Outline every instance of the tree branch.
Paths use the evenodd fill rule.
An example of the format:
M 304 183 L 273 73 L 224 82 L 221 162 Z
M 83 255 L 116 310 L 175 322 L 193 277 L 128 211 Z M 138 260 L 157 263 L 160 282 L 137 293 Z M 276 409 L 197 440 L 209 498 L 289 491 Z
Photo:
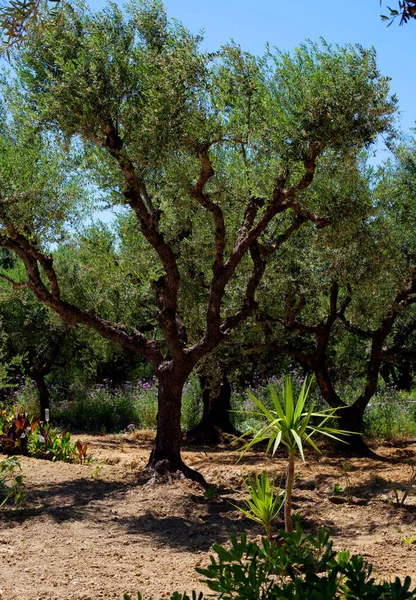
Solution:
M 10 283 L 13 287 L 13 289 L 29 288 L 29 282 L 17 282 L 15 281 L 11 278 L 4 274 L 0 274 L 0 278 L 5 280 Z
M 212 268 L 213 274 L 218 273 L 223 266 L 224 262 L 225 239 L 226 233 L 223 211 L 219 206 L 210 199 L 209 195 L 204 192 L 205 185 L 215 174 L 210 160 L 207 154 L 207 150 L 204 148 L 198 152 L 198 158 L 201 164 L 201 168 L 199 177 L 195 185 L 190 188 L 190 193 L 192 197 L 198 201 L 200 205 L 210 212 L 214 220 L 215 226 L 215 259 Z
M 184 334 L 182 327 L 180 332 L 177 323 L 178 294 L 180 283 L 180 275 L 175 255 L 172 249 L 165 241 L 163 235 L 159 230 L 160 213 L 153 208 L 145 184 L 137 174 L 133 163 L 123 152 L 123 142 L 113 124 L 107 125 L 105 146 L 117 162 L 124 175 L 128 187 L 124 194 L 127 202 L 135 213 L 140 223 L 142 232 L 147 240 L 157 253 L 165 272 L 165 276 L 158 281 L 157 289 L 158 291 L 157 298 L 160 308 L 160 314 L 159 321 L 164 333 L 167 345 L 173 356 L 181 357 L 184 347 Z M 147 208 L 143 198 L 147 199 Z
M 164 359 L 156 342 L 149 340 L 140 332 L 135 329 L 130 335 L 125 326 L 114 324 L 101 318 L 94 311 L 86 311 L 62 300 L 59 294 L 49 291 L 43 281 L 39 270 L 38 263 L 43 267 L 45 263 L 49 271 L 46 276 L 53 281 L 57 281 L 51 257 L 46 257 L 28 240 L 20 233 L 15 240 L 4 236 L 0 237 L 0 247 L 4 247 L 14 251 L 23 262 L 28 278 L 27 286 L 40 301 L 49 307 L 61 317 L 63 321 L 69 325 L 74 325 L 78 323 L 86 325 L 94 329 L 104 337 L 119 344 L 128 350 L 141 355 L 147 359 L 155 369 Z
M 373 331 L 365 330 L 355 325 L 346 319 L 344 312 L 346 311 L 341 312 L 337 313 L 339 318 L 343 324 L 346 330 L 364 339 L 371 339 L 375 332 Z
M 253 263 L 253 270 L 250 278 L 247 284 L 244 298 L 240 310 L 232 316 L 226 318 L 220 328 L 223 335 L 229 335 L 230 331 L 239 325 L 254 312 L 258 305 L 255 299 L 255 294 L 258 287 L 264 274 L 266 264 L 261 255 L 260 244 L 257 242 L 250 247 L 250 253 Z

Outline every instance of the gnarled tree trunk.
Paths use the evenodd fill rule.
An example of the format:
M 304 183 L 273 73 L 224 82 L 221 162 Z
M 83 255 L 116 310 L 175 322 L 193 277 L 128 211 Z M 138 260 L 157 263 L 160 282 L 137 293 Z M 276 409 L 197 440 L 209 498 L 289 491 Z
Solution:
M 172 361 L 164 362 L 158 370 L 158 398 L 157 431 L 156 437 L 146 469 L 150 472 L 155 471 L 162 474 L 168 472 L 173 473 L 180 471 L 187 477 L 204 484 L 205 480 L 201 474 L 185 465 L 181 456 L 181 445 L 182 439 L 181 418 L 182 393 L 184 384 L 191 370 L 183 365 L 179 365 Z

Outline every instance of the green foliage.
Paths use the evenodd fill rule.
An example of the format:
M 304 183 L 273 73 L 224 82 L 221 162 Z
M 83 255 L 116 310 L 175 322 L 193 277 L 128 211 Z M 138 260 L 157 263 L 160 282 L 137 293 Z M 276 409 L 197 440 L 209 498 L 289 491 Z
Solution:
M 373 577 L 371 564 L 367 566 L 361 556 L 351 556 L 348 551 L 335 552 L 328 533 L 322 529 L 314 536 L 304 534 L 298 524 L 295 531 L 289 533 L 280 531 L 281 539 L 276 543 L 263 537 L 261 544 L 248 541 L 245 534 L 241 534 L 240 538 L 231 535 L 231 545 L 226 548 L 215 543 L 213 549 L 216 555 L 210 557 L 210 565 L 206 568 L 197 568 L 196 571 L 203 576 L 202 582 L 208 586 L 212 593 L 210 597 L 226 600 L 334 600 L 403 600 L 416 598 L 416 590 L 411 590 L 411 578 L 407 576 L 403 582 L 397 577 L 394 582 L 376 583 Z M 175 592 L 170 598 L 174 600 L 202 600 L 202 594 L 189 596 Z M 131 600 L 130 596 L 124 594 L 124 600 Z M 140 592 L 137 600 L 143 600 Z
M 244 481 L 249 497 L 243 500 L 246 506 L 245 509 L 239 506 L 236 506 L 245 516 L 263 526 L 269 539 L 272 539 L 272 524 L 278 515 L 285 501 L 284 490 L 275 489 L 274 481 L 270 482 L 267 472 L 262 472 L 260 476 L 256 474 L 254 477 L 250 477 Z
M 308 384 L 306 376 L 296 402 L 294 400 L 292 378 L 288 376 L 284 379 L 282 401 L 280 401 L 277 393 L 271 384 L 269 387 L 274 409 L 269 409 L 249 391 L 249 395 L 258 409 L 257 414 L 262 416 L 267 423 L 259 427 L 255 426 L 243 434 L 243 438 L 255 433 L 251 440 L 242 447 L 242 456 L 257 443 L 267 442 L 266 452 L 270 451 L 273 456 L 281 444 L 287 448 L 288 460 L 286 479 L 285 514 L 285 527 L 287 531 L 292 531 L 292 499 L 294 480 L 294 457 L 298 449 L 303 461 L 305 460 L 303 447 L 304 441 L 319 452 L 318 448 L 310 436 L 320 434 L 336 440 L 341 441 L 338 435 L 346 435 L 350 432 L 327 426 L 328 420 L 334 417 L 336 409 L 328 409 L 314 412 L 314 404 L 306 411 L 305 406 L 312 381 Z M 314 419 L 322 419 L 319 423 L 314 422 Z
M 398 5 L 398 9 L 393 9 L 389 6 L 386 7 L 389 9 L 389 15 L 381 15 L 382 20 L 388 22 L 388 27 L 392 24 L 395 19 L 400 16 L 400 25 L 405 24 L 412 19 L 416 19 L 416 0 L 399 0 Z
M 41 458 L 55 461 L 74 462 L 83 462 L 83 454 L 78 451 L 77 444 L 71 444 L 70 433 L 67 431 L 62 432 L 57 428 L 52 427 L 50 424 L 42 425 L 38 423 L 36 428 L 32 432 L 29 437 L 28 446 L 29 455 L 35 458 Z
M 364 414 L 364 432 L 367 438 L 381 438 L 389 440 L 402 436 L 411 436 L 416 434 L 416 403 L 413 395 L 407 392 L 399 391 L 390 386 L 386 386 L 379 391 L 372 399 L 367 408 Z
M 84 386 L 74 385 L 67 389 L 51 385 L 51 412 L 54 421 L 65 427 L 80 431 L 111 432 L 118 432 L 133 428 L 156 429 L 157 401 L 157 394 L 158 388 L 154 378 L 149 381 L 139 379 L 134 383 L 127 382 L 122 385 L 116 385 L 111 381 L 107 379 L 102 383 L 91 386 Z M 200 399 L 200 387 L 197 377 L 192 377 L 185 384 L 183 392 L 181 422 L 183 431 L 190 429 L 199 421 L 202 410 Z M 37 405 L 37 392 L 32 382 L 26 380 L 24 385 L 17 392 L 13 399 L 13 404 L 22 411 L 32 412 Z
M 33 31 L 40 30 L 43 25 L 41 17 L 42 12 L 49 9 L 51 15 L 57 18 L 59 14 L 58 10 L 61 0 L 12 0 L 0 6 L 0 28 L 2 32 L 1 47 L 9 59 L 12 49 L 21 45 L 30 28 Z
M 39 458 L 57 461 L 86 463 L 87 457 L 87 445 L 80 442 L 72 443 L 69 431 L 63 431 L 48 424 L 41 423 L 40 417 L 29 419 L 26 414 L 14 416 L 13 412 L 2 411 L 0 421 L 1 428 L 0 441 L 0 451 L 6 454 L 25 454 L 35 458 Z
M 406 578 L 403 583 L 397 578 L 394 583 L 377 584 L 371 576 L 371 566 L 367 567 L 360 556 L 350 556 L 349 551 L 337 553 L 333 550 L 327 531 L 319 530 L 316 538 L 309 535 L 305 536 L 299 526 L 293 533 L 281 532 L 282 539 L 279 544 L 271 543 L 265 537 L 260 546 L 253 542 L 248 542 L 244 534 L 238 539 L 232 535 L 230 548 L 214 545 L 217 558 L 211 557 L 211 564 L 207 569 L 196 569 L 204 578 L 203 580 L 218 598 L 245 600 L 257 599 L 272 600 L 284 599 L 311 600 L 339 598 L 351 600 L 355 598 L 366 599 L 385 599 L 414 598 L 416 591 L 410 591 L 411 578 Z
M 323 42 L 302 45 L 293 55 L 270 50 L 259 58 L 230 43 L 214 55 L 206 55 L 199 50 L 200 38 L 187 32 L 179 23 L 169 23 L 162 5 L 157 2 L 132 3 L 125 15 L 114 4 L 96 14 L 86 9 L 64 8 L 65 18 L 57 27 L 51 27 L 30 39 L 16 66 L 28 101 L 42 124 L 63 131 L 68 136 L 80 136 L 88 156 L 88 175 L 97 182 L 109 205 L 123 203 L 121 173 L 103 150 L 109 129 L 113 125 L 122 139 L 123 160 L 131 161 L 145 182 L 152 205 L 160 214 L 160 229 L 177 255 L 181 273 L 180 308 L 191 338 L 199 339 L 201 322 L 205 315 L 206 285 L 211 280 L 212 236 L 214 229 L 203 210 L 191 201 L 188 190 L 200 170 L 196 149 L 208 142 L 215 173 L 209 191 L 224 211 L 227 228 L 227 251 L 231 248 L 244 215 L 245 202 L 255 195 L 267 204 L 279 170 L 290 172 L 290 184 L 302 173 L 309 144 L 316 143 L 321 149 L 319 163 L 336 165 L 333 171 L 345 172 L 345 160 L 336 161 L 334 157 L 371 144 L 379 132 L 391 128 L 390 118 L 396 102 L 388 97 L 388 80 L 378 73 L 374 52 L 351 46 L 339 49 Z M 120 231 L 124 260 L 113 263 L 114 250 L 110 247 L 103 276 L 126 297 L 131 294 L 129 305 L 134 307 L 138 289 L 153 299 L 140 302 L 142 310 L 152 312 L 152 325 L 157 312 L 150 284 L 164 273 L 159 260 L 141 233 L 136 219 L 128 215 Z M 94 301 L 105 314 L 112 291 L 101 282 L 94 256 L 105 242 L 97 237 L 98 243 L 88 258 L 88 269 L 80 269 L 81 283 L 92 273 L 97 282 Z M 225 311 L 239 306 L 250 264 L 247 260 L 227 293 Z M 269 234 L 284 230 L 291 219 L 279 216 Z M 320 204 L 325 214 L 328 202 L 322 203 L 319 196 L 309 198 L 308 205 Z M 248 148 L 242 153 L 239 140 Z M 344 212 L 336 209 L 337 220 Z M 91 143 L 100 147 L 92 152 Z M 138 283 L 135 292 L 132 280 Z
M 127 384 L 121 387 L 113 388 L 107 382 L 93 386 L 89 390 L 75 389 L 67 391 L 64 397 L 60 396 L 52 404 L 56 421 L 68 427 L 82 431 L 107 432 L 119 432 L 126 429 L 130 425 L 140 426 L 143 421 L 143 427 L 154 428 L 156 415 L 155 396 L 152 394 L 150 408 L 146 397 L 143 398 L 143 404 L 139 410 L 137 399 L 134 393 L 134 386 Z
M 21 504 L 25 498 L 25 493 L 23 487 L 23 476 L 21 473 L 22 469 L 17 457 L 13 456 L 0 461 L 0 510 L 6 503 L 13 502 L 15 506 Z
M 328 420 L 334 417 L 337 409 L 328 409 L 315 412 L 313 405 L 305 412 L 305 405 L 312 381 L 308 383 L 306 377 L 303 384 L 296 403 L 294 401 L 292 380 L 289 375 L 284 380 L 282 400 L 280 400 L 273 386 L 269 386 L 270 393 L 273 403 L 274 410 L 270 410 L 257 398 L 249 390 L 248 393 L 258 409 L 254 414 L 264 418 L 266 425 L 258 429 L 254 427 L 243 435 L 245 436 L 254 435 L 250 441 L 241 448 L 243 454 L 256 444 L 267 441 L 266 451 L 274 455 L 281 443 L 286 447 L 289 455 L 294 455 L 298 449 L 303 461 L 304 455 L 303 444 L 307 443 L 319 452 L 315 442 L 311 439 L 312 435 L 320 434 L 331 438 L 340 441 L 339 435 L 348 435 L 348 432 L 327 426 Z M 313 419 L 321 419 L 320 423 L 315 423 Z
M 408 547 L 416 542 L 416 536 L 412 536 L 407 538 L 405 537 L 402 538 L 402 539 Z

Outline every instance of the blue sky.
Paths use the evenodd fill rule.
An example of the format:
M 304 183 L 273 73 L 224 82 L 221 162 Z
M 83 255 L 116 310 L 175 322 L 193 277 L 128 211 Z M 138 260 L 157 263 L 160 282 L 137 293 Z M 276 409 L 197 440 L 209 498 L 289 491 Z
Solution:
M 329 42 L 341 44 L 358 43 L 367 48 L 373 45 L 377 51 L 379 67 L 382 73 L 392 78 L 391 89 L 399 97 L 400 125 L 406 133 L 414 126 L 416 119 L 416 78 L 413 67 L 416 52 L 416 20 L 400 27 L 397 21 L 387 28 L 380 18 L 380 14 L 389 12 L 385 1 L 380 8 L 379 0 L 305 0 L 288 1 L 278 0 L 164 0 L 168 15 L 179 20 L 194 33 L 205 29 L 204 49 L 214 50 L 232 38 L 245 49 L 254 53 L 262 54 L 266 41 L 282 50 L 290 50 L 306 39 L 316 40 L 320 35 Z M 103 0 L 91 0 L 90 4 L 92 8 L 104 6 Z M 398 0 L 387 0 L 387 4 L 396 9 Z
M 380 18 L 380 14 L 388 12 L 386 2 L 380 7 L 379 0 L 317 0 L 313 2 L 306 0 L 287 1 L 279 0 L 210 0 L 206 2 L 195 0 L 167 0 L 165 4 L 169 15 L 179 19 L 194 32 L 205 28 L 205 46 L 212 50 L 232 38 L 244 48 L 255 53 L 262 53 L 266 42 L 283 50 L 290 50 L 306 39 L 316 40 L 320 35 L 329 42 L 341 44 L 358 43 L 366 47 L 375 46 L 377 53 L 379 66 L 382 73 L 392 78 L 391 85 L 392 91 L 398 95 L 401 114 L 401 125 L 406 132 L 413 126 L 416 119 L 416 79 L 413 67 L 416 51 L 416 20 L 400 27 L 396 22 L 387 28 Z M 386 0 L 390 6 L 396 8 L 397 0 Z

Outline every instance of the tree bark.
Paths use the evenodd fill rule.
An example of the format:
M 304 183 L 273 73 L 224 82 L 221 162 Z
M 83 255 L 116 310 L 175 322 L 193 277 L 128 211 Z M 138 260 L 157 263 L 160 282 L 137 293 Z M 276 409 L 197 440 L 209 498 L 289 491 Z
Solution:
M 212 389 L 209 378 L 201 375 L 200 380 L 202 389 L 203 413 L 201 421 L 192 429 L 186 435 L 186 441 L 192 443 L 214 445 L 220 443 L 224 439 L 223 434 L 238 435 L 237 431 L 232 424 L 230 419 L 231 401 L 231 385 L 226 375 L 222 374 L 219 384 L 215 389 Z
M 363 401 L 359 398 L 353 405 L 342 407 L 337 413 L 337 428 L 352 432 L 352 435 L 342 437 L 344 438 L 346 443 L 339 443 L 337 447 L 344 454 L 359 456 L 372 456 L 373 453 L 364 440 L 361 434 L 363 423 L 363 415 L 368 402 Z
M 40 414 L 41 421 L 46 421 L 45 414 L 45 409 L 50 410 L 50 397 L 49 390 L 46 383 L 45 378 L 43 373 L 38 373 L 32 375 L 34 381 L 37 387 L 39 396 Z
M 157 431 L 156 437 L 146 469 L 150 472 L 155 471 L 162 474 L 167 472 L 174 473 L 180 471 L 187 477 L 205 485 L 205 481 L 202 475 L 196 471 L 186 466 L 181 457 L 181 444 L 182 440 L 181 419 L 182 392 L 185 381 L 191 370 L 186 368 L 182 365 L 176 365 L 172 360 L 162 364 L 158 371 L 158 398 Z

